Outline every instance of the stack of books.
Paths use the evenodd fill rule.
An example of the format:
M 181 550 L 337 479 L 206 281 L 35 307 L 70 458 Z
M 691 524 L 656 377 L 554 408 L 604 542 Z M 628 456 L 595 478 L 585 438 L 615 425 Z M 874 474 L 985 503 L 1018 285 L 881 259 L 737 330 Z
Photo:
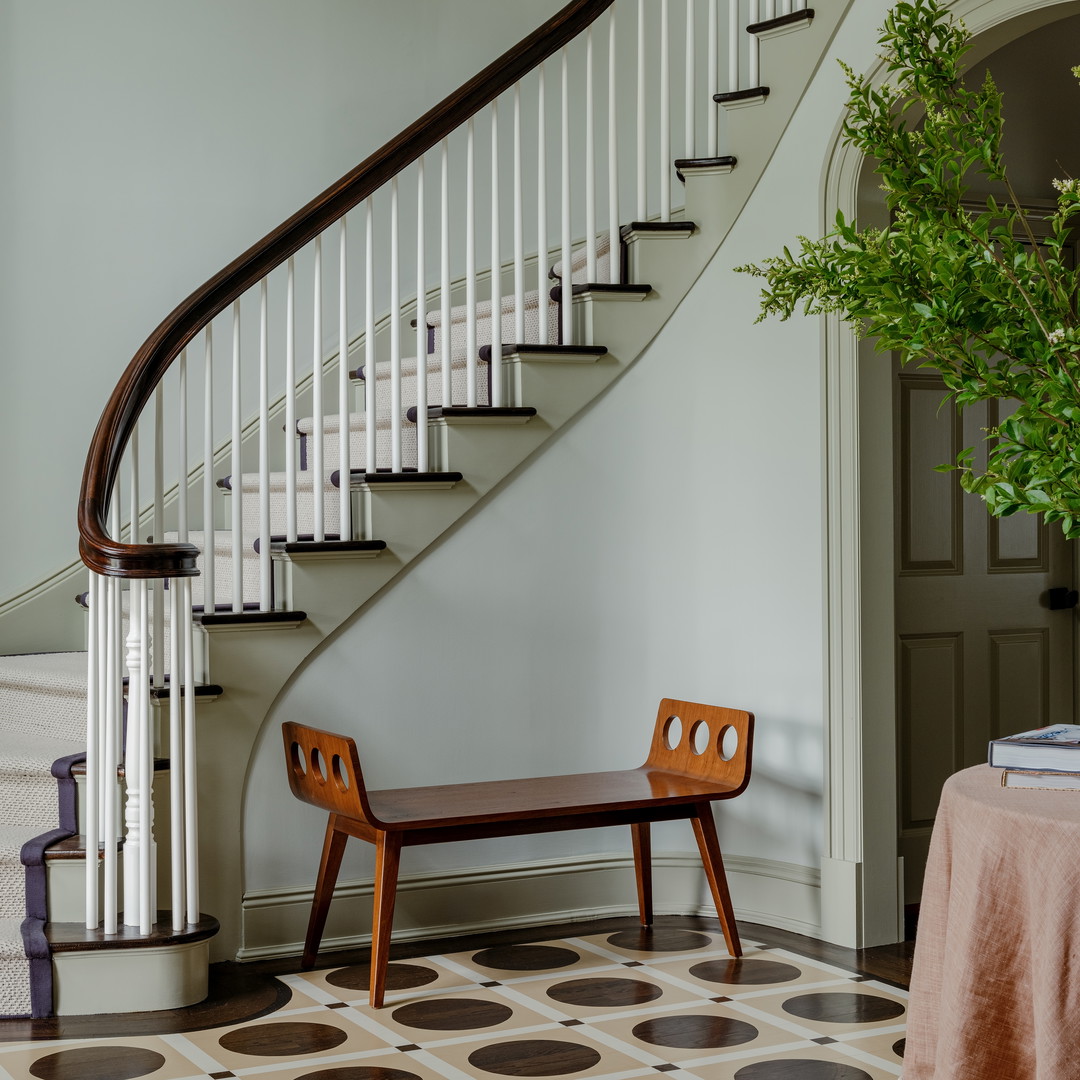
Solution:
M 1003 787 L 1035 788 L 1059 790 L 1080 790 L 1080 725 L 1057 724 L 990 741 L 989 747 L 989 765 L 1002 769 L 1001 782 Z

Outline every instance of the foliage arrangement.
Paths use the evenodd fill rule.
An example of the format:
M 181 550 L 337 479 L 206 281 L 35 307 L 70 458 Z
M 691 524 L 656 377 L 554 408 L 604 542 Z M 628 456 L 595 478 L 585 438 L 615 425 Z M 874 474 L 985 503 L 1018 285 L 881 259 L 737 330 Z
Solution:
M 843 140 L 875 160 L 892 222 L 886 229 L 860 228 L 840 214 L 833 230 L 821 240 L 799 239 L 801 250 L 738 269 L 765 279 L 761 316 L 838 312 L 863 335 L 876 337 L 878 350 L 897 350 L 902 361 L 939 370 L 958 409 L 982 400 L 1015 399 L 1019 406 L 997 427 L 989 430 L 986 468 L 976 467 L 974 448 L 965 449 L 956 463 L 964 488 L 981 495 L 991 513 L 1002 517 L 1022 510 L 1059 522 L 1068 537 L 1080 536 L 1080 329 L 1077 310 L 1078 270 L 1070 265 L 1071 230 L 1080 211 L 1080 180 L 1056 180 L 1057 206 L 1037 217 L 1023 208 L 1010 183 L 1002 154 L 1002 98 L 988 73 L 979 90 L 965 86 L 961 61 L 971 42 L 965 28 L 937 0 L 911 0 L 894 6 L 879 37 L 889 75 L 886 85 L 875 86 L 845 65 L 849 94 Z M 982 189 L 1000 193 L 973 204 L 968 193 L 979 176 Z

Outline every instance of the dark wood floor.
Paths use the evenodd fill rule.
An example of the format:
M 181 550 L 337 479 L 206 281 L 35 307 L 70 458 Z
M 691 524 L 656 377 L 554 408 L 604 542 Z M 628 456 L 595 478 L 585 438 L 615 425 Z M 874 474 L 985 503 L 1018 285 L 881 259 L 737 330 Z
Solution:
M 244 963 L 220 963 L 210 966 L 210 994 L 203 1003 L 183 1009 L 115 1015 L 65 1017 L 34 1020 L 0 1020 L 0 1042 L 38 1039 L 134 1036 L 188 1032 L 249 1021 L 282 1008 L 290 1000 L 290 991 L 274 976 L 299 972 L 299 957 Z M 740 922 L 740 932 L 747 938 L 842 967 L 904 989 L 908 987 L 914 945 L 913 941 L 859 950 L 841 947 L 782 930 Z M 569 923 L 461 937 L 399 943 L 392 948 L 392 959 L 397 960 L 559 938 L 611 932 L 638 927 L 636 918 L 628 917 Z M 368 963 L 368 949 L 319 954 L 319 967 L 335 967 Z M 718 920 L 689 916 L 671 916 L 656 920 L 658 926 L 719 931 Z

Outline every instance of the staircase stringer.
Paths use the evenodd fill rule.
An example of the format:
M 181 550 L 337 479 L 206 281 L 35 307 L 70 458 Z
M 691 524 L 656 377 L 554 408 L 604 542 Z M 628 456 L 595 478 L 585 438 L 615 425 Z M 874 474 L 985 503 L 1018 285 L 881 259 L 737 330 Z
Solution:
M 281 751 L 271 719 L 279 698 L 296 677 L 413 562 L 468 519 L 565 424 L 578 417 L 626 371 L 657 336 L 720 247 L 745 206 L 818 68 L 851 0 L 814 15 L 815 50 L 810 54 L 803 34 L 793 34 L 763 42 L 763 70 L 774 88 L 766 106 L 730 114 L 729 138 L 740 151 L 738 167 L 728 176 L 687 176 L 685 219 L 695 221 L 696 230 L 687 240 L 650 243 L 637 268 L 653 287 L 645 303 L 605 304 L 588 297 L 574 299 L 575 319 L 592 337 L 579 339 L 606 346 L 609 354 L 591 365 L 533 363 L 509 353 L 504 362 L 525 403 L 537 407 L 537 417 L 527 425 L 503 430 L 494 454 L 490 432 L 466 432 L 436 420 L 435 439 L 446 445 L 447 467 L 460 468 L 466 479 L 445 492 L 374 492 L 361 487 L 355 498 L 367 504 L 377 537 L 386 540 L 389 548 L 376 559 L 290 559 L 287 570 L 292 606 L 305 610 L 308 620 L 293 630 L 208 629 L 211 677 L 226 688 L 218 709 L 227 710 L 215 724 L 200 731 L 199 768 L 203 821 L 241 821 L 241 828 L 207 835 L 201 855 L 204 907 L 220 919 L 222 930 L 212 943 L 213 958 L 234 958 L 244 949 L 244 798 L 256 758 L 263 752 L 277 759 Z M 236 783 L 239 762 L 244 762 L 244 784 Z

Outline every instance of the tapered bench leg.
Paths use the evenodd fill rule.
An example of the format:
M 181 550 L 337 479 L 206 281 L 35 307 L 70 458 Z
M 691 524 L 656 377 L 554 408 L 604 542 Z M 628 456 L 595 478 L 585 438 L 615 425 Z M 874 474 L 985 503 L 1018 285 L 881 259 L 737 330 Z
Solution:
M 376 849 L 372 935 L 369 981 L 369 1000 L 372 1008 L 380 1008 L 383 1003 L 399 866 L 402 837 L 401 832 L 378 832 L 375 843 Z
M 650 926 L 653 921 L 653 905 L 651 859 L 651 826 L 649 822 L 631 824 L 637 889 L 641 925 Z
M 331 814 L 328 819 L 315 891 L 309 921 L 301 965 L 304 970 L 314 966 L 348 835 L 335 829 L 335 815 Z
M 709 883 L 729 954 L 734 957 L 740 957 L 742 952 L 712 811 L 711 803 L 696 803 L 693 825 L 706 874 Z

